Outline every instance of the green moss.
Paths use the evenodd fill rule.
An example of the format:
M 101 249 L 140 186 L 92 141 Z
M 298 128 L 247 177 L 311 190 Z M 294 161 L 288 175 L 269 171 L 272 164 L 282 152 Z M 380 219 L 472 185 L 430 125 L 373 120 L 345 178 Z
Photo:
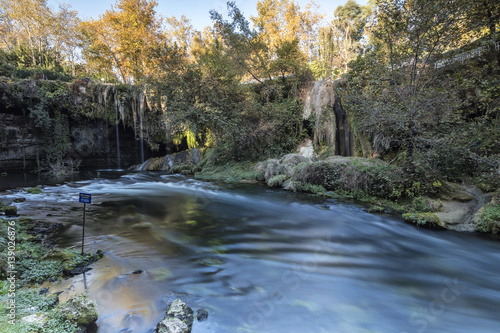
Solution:
M 25 189 L 26 192 L 32 194 L 41 194 L 42 192 L 43 191 L 39 188 L 37 187 L 33 187 L 31 188 Z
M 4 206 L 0 208 L 0 211 L 2 211 L 4 212 L 6 216 L 16 216 L 17 214 L 17 207 L 15 206 Z
M 433 227 L 441 226 L 442 224 L 438 217 L 435 214 L 431 213 L 406 213 L 401 216 L 405 219 L 405 220 L 411 222 L 420 226 L 424 226 L 425 225 Z
M 233 162 L 222 165 L 204 164 L 200 172 L 195 173 L 195 179 L 214 181 L 223 181 L 228 183 L 232 183 L 244 181 L 255 181 L 260 178 L 259 172 L 254 171 L 256 163 L 252 162 Z

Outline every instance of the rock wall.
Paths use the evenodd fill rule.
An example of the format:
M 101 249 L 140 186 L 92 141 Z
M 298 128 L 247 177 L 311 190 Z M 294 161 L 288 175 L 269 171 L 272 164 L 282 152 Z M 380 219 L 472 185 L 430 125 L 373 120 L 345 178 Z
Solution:
M 120 162 L 118 158 L 118 146 L 116 142 L 116 127 L 103 120 L 94 119 L 86 122 L 69 121 L 70 141 L 66 157 L 81 161 L 81 166 L 110 168 L 127 167 L 131 165 L 141 163 L 141 154 L 140 141 L 135 138 L 133 129 L 122 125 L 118 127 L 119 134 Z M 43 143 L 36 135 L 31 123 L 31 119 L 26 116 L 0 113 L 0 171 L 19 170 L 32 170 L 38 168 L 38 163 L 44 159 L 44 150 Z M 150 158 L 154 153 L 145 144 L 144 149 L 145 159 Z
M 26 116 L 21 116 L 10 114 L 0 113 L 0 170 L 25 169 L 33 169 L 36 165 L 36 157 L 39 150 L 38 143 L 31 127 L 25 125 L 29 123 L 29 118 Z
M 95 85 L 82 83 L 70 84 L 53 81 L 24 80 L 12 82 L 0 76 L 0 171 L 19 170 L 33 170 L 40 167 L 40 165 L 59 142 L 59 137 L 64 137 L 63 150 L 64 159 L 80 160 L 82 166 L 113 168 L 126 168 L 131 165 L 141 163 L 153 155 L 152 147 L 158 155 L 170 152 L 164 144 L 155 142 L 153 138 L 162 138 L 161 134 L 165 132 L 161 118 L 161 112 L 152 112 L 149 107 L 148 96 L 136 87 L 104 85 Z

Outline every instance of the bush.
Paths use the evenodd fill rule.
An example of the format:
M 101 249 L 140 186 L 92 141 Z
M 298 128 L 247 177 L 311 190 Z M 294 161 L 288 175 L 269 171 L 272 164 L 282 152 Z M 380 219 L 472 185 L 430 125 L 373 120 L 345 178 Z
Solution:
M 289 177 L 288 175 L 281 174 L 271 178 L 267 181 L 267 185 L 272 188 L 279 187 L 281 187 L 286 180 L 290 178 Z
M 320 185 L 310 184 L 312 183 L 306 183 L 298 181 L 290 181 L 286 187 L 284 189 L 289 190 L 295 192 L 303 192 L 317 194 L 321 193 L 325 193 L 326 191 L 324 187 Z
M 500 193 L 497 193 L 490 203 L 488 203 L 480 214 L 477 224 L 478 229 L 483 232 L 490 232 L 496 234 L 500 232 Z
M 418 197 L 413 200 L 413 209 L 418 212 L 434 212 L 439 211 L 439 210 L 442 206 L 442 205 L 441 201 L 437 200 L 433 200 L 429 198 L 425 197 Z

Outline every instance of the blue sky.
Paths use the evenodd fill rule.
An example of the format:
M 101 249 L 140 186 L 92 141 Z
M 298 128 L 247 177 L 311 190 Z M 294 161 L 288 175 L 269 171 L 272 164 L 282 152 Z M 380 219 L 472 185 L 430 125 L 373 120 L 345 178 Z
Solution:
M 170 17 L 173 16 L 179 17 L 183 14 L 190 19 L 195 29 L 201 30 L 208 25 L 212 25 L 209 13 L 210 9 L 215 9 L 220 12 L 225 12 L 226 4 L 227 0 L 156 0 L 158 4 L 157 11 L 161 15 Z M 59 3 L 69 3 L 73 9 L 79 12 L 81 18 L 97 18 L 117 2 L 115 0 L 48 0 L 48 4 L 53 10 L 57 10 Z M 323 14 L 328 18 L 333 17 L 333 12 L 337 6 L 345 4 L 348 0 L 316 0 L 315 2 L 320 6 L 319 12 Z M 234 0 L 247 19 L 256 14 L 256 9 L 257 0 Z M 295 0 L 303 9 L 310 0 Z M 356 2 L 362 5 L 366 4 L 368 0 L 356 0 Z

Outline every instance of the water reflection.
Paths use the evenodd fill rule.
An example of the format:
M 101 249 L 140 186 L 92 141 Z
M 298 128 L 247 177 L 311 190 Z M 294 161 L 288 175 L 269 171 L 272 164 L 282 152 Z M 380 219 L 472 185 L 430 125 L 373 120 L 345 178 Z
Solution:
M 52 211 L 50 219 L 65 223 L 67 229 L 60 242 L 77 245 L 81 234 L 81 207 L 76 200 L 79 192 L 93 193 L 93 205 L 88 206 L 86 248 L 105 251 L 105 257 L 94 265 L 93 271 L 52 286 L 53 290 L 63 290 L 62 300 L 74 293 L 86 290 L 100 304 L 99 333 L 114 333 L 127 329 L 137 332 L 149 332 L 162 317 L 169 302 L 180 297 L 196 310 L 204 306 L 210 312 L 209 320 L 194 324 L 193 332 L 497 332 L 499 321 L 497 310 L 500 305 L 499 267 L 492 265 L 500 259 L 500 243 L 476 235 L 418 229 L 390 216 L 368 214 L 359 207 L 305 195 L 276 191 L 257 185 L 218 186 L 183 177 L 150 173 L 121 175 L 109 178 L 101 173 L 97 179 L 45 187 L 43 196 L 29 195 L 27 201 L 19 204 L 21 214 L 38 216 L 47 219 L 45 212 Z

